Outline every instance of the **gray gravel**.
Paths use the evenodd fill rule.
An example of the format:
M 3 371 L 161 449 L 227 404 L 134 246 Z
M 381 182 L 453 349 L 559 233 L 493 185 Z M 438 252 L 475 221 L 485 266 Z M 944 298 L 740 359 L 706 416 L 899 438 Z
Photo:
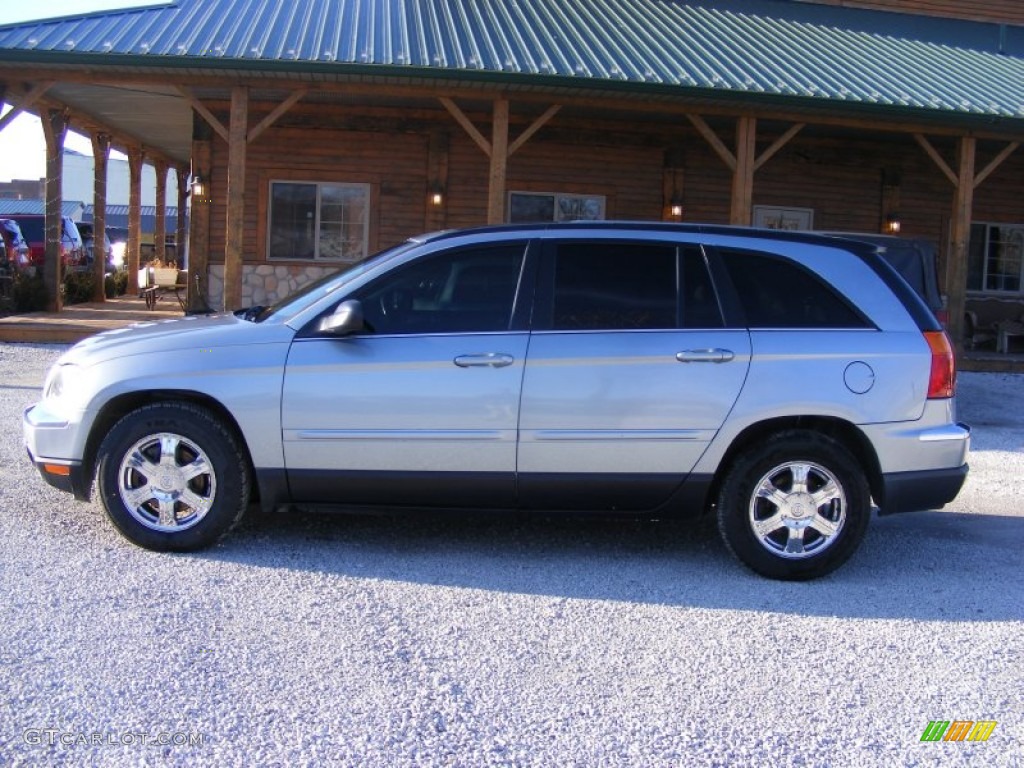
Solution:
M 0 495 L 0 765 L 717 766 L 1024 766 L 1024 510 L 1024 377 L 992 374 L 961 375 L 961 416 L 975 426 L 971 476 L 961 497 L 945 511 L 875 519 L 860 553 L 836 574 L 809 584 L 774 583 L 751 575 L 729 557 L 711 524 L 312 516 L 252 517 L 217 549 L 196 555 L 163 555 L 140 550 L 117 536 L 96 505 L 79 504 L 42 483 L 26 459 L 20 436 L 20 413 L 36 398 L 46 368 L 63 348 L 0 344 L 0 453 L 6 472 Z M 998 720 L 985 743 L 921 743 L 922 731 L 935 720 Z

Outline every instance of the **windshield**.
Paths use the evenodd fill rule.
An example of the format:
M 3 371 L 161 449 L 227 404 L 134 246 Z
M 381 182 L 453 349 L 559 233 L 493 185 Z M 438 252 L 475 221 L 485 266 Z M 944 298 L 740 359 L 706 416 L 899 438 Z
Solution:
M 304 310 L 325 296 L 338 290 L 377 265 L 396 257 L 415 247 L 419 243 L 412 241 L 408 241 L 398 246 L 379 252 L 341 271 L 331 272 L 308 284 L 269 307 L 251 308 L 246 315 L 258 323 L 278 314 L 289 316 Z

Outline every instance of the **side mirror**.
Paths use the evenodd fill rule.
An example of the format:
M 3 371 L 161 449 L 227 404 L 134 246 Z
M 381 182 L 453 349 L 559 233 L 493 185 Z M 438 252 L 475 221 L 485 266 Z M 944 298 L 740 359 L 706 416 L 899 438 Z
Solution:
M 352 299 L 341 302 L 333 313 L 323 318 L 320 322 L 318 328 L 319 332 L 337 336 L 343 336 L 365 330 L 364 316 L 361 303 L 357 300 Z

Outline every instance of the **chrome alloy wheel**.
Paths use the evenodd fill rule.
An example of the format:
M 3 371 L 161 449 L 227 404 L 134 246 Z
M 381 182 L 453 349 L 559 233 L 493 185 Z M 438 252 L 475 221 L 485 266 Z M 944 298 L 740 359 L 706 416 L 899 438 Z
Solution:
M 807 462 L 794 461 L 782 464 L 767 472 L 756 485 L 750 499 L 748 519 L 756 539 L 766 549 L 774 554 L 787 559 L 801 559 L 816 556 L 835 542 L 845 524 L 847 504 L 845 492 L 833 473 L 820 465 Z
M 215 499 L 217 480 L 212 464 L 202 449 L 187 438 L 171 433 L 160 433 L 142 437 L 123 455 L 118 474 L 118 492 L 129 514 L 146 527 L 157 531 L 172 532 L 184 530 L 198 524 L 209 511 Z

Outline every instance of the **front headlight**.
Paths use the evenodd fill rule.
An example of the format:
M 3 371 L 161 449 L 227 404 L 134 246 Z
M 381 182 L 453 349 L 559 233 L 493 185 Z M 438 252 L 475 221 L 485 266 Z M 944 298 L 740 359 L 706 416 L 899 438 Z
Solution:
M 79 371 L 79 367 L 73 364 L 62 364 L 58 363 L 51 368 L 44 385 L 43 400 L 58 400 L 67 394 L 69 386 L 73 384 Z

